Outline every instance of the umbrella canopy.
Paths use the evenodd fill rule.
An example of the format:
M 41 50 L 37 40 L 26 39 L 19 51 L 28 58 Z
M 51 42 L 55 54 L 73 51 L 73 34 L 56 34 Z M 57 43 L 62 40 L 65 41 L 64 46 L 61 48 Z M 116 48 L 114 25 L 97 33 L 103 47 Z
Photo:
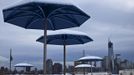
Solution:
M 76 61 L 90 61 L 91 62 L 91 66 L 92 65 L 92 61 L 102 61 L 103 59 L 103 58 L 96 56 L 84 56 L 86 57 L 82 57 Z M 91 75 L 92 75 L 92 66 L 91 67 Z
M 85 75 L 85 68 L 91 68 L 91 70 L 94 66 L 93 65 L 85 64 L 78 64 L 80 65 L 76 65 L 75 68 L 83 68 L 84 75 Z
M 32 64 L 24 63 L 19 63 L 13 66 L 16 67 L 33 67 L 33 65 Z
M 20 4 L 15 5 L 9 8 L 3 10 L 4 17 L 4 21 L 27 29 L 40 29 L 44 30 L 45 26 L 44 24 L 46 20 L 47 22 L 47 29 L 50 30 L 65 29 L 63 28 L 77 27 L 81 25 L 83 23 L 88 19 L 91 17 L 89 16 L 82 11 L 80 9 L 73 5 L 69 4 L 59 4 L 46 2 L 39 0 L 40 1 L 36 0 L 34 1 L 24 2 L 23 4 L 23 2 Z
M 89 37 L 88 37 L 86 33 L 75 31 L 71 30 L 67 30 L 63 29 L 64 30 L 60 30 L 52 31 L 48 32 L 47 40 L 47 44 L 60 45 L 65 45 L 63 44 L 67 45 L 71 45 L 82 44 L 92 41 L 94 41 Z M 42 36 L 38 39 L 36 40 L 43 43 L 44 37 L 45 36 Z
M 63 45 L 64 47 L 64 75 L 65 75 L 66 71 L 65 72 L 66 68 L 66 65 L 65 67 L 66 63 L 66 45 L 71 45 L 82 44 L 93 41 L 91 38 L 86 35 L 86 33 L 76 31 L 68 30 L 56 30 L 58 31 L 53 31 L 49 33 L 47 37 L 47 42 L 46 40 L 47 44 L 59 45 Z M 44 36 L 43 36 L 38 39 L 36 40 L 42 43 L 44 43 L 43 39 L 44 41 Z
M 81 57 L 81 58 L 77 60 L 79 61 L 102 61 L 103 59 L 103 58 L 96 56 L 86 56 L 85 57 Z
M 95 67 L 93 65 L 85 64 L 80 64 L 74 67 L 77 68 L 88 68 Z
M 47 30 L 53 30 L 62 29 L 66 28 L 77 27 L 84 23 L 86 20 L 90 18 L 90 16 L 89 16 L 82 11 L 80 9 L 73 5 L 68 4 L 64 4 L 54 3 L 44 2 L 44 0 L 29 0 L 31 1 L 22 2 L 19 4 L 15 5 L 3 10 L 4 18 L 4 22 L 10 23 L 27 29 L 39 29 L 44 30 L 44 38 L 45 36 L 44 43 L 43 62 L 43 66 L 44 74 L 46 73 L 46 69 L 45 64 L 46 66 L 47 50 L 46 40 L 47 38 Z

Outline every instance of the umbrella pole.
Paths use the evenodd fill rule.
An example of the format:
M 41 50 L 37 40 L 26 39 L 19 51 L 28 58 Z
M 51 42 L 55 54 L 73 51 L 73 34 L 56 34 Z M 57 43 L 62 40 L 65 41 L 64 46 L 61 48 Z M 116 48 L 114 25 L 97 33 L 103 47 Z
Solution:
M 11 70 L 12 66 L 12 50 L 10 50 L 10 62 L 9 66 L 10 70 L 10 75 L 12 72 L 12 68 Z
M 11 64 L 11 59 L 10 62 L 10 75 L 12 73 L 11 66 L 12 62 Z
M 47 70 L 46 65 L 47 53 L 47 19 L 45 20 L 44 33 L 44 45 L 43 58 L 43 71 L 44 75 L 46 74 L 46 68 Z
M 44 19 L 45 17 L 44 26 L 44 41 L 43 54 L 43 74 L 46 75 L 46 68 L 47 70 L 46 65 L 47 53 L 47 17 L 46 17 L 44 12 L 42 8 L 43 7 L 38 6 L 38 7 L 41 11 L 43 15 Z
M 92 70 L 92 60 L 91 63 L 91 75 L 93 75 Z
M 84 70 L 84 75 L 85 75 L 85 68 L 83 68 Z
M 64 75 L 66 74 L 66 45 L 64 43 Z

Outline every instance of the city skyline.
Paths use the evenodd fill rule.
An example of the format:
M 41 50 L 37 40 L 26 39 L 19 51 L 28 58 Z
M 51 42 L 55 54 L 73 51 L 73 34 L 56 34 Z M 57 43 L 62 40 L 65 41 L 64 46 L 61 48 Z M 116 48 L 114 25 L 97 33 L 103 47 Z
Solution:
M 69 61 L 73 61 L 81 57 L 82 55 L 82 51 L 84 50 L 86 51 L 86 55 L 94 55 L 104 57 L 102 56 L 107 56 L 108 50 L 107 43 L 108 45 L 108 40 L 109 36 L 110 38 L 113 43 L 114 48 L 113 49 L 115 54 L 116 54 L 120 53 L 122 58 L 127 59 L 134 61 L 134 38 L 134 30 L 133 32 L 134 24 L 134 1 L 132 0 L 123 0 L 125 1 L 119 0 L 104 0 L 100 1 L 96 0 L 89 0 L 91 1 L 85 0 L 72 0 L 72 3 L 79 7 L 89 15 L 92 17 L 87 21 L 80 27 L 74 28 L 70 28 L 73 30 L 82 31 L 88 34 L 94 41 L 90 43 L 84 45 L 68 46 L 67 49 L 67 60 Z M 1 0 L 0 3 L 0 30 L 0 55 L 5 57 L 9 57 L 10 49 L 12 49 L 13 57 L 13 64 L 19 63 L 22 62 L 27 62 L 31 63 L 35 65 L 42 65 L 42 55 L 43 45 L 37 42 L 36 41 L 37 38 L 43 34 L 43 31 L 33 30 L 28 30 L 6 23 L 3 22 L 2 9 L 15 2 L 17 2 L 17 0 L 11 0 L 13 1 L 7 0 Z M 48 45 L 48 58 L 50 58 L 55 61 L 62 61 L 63 59 L 63 53 L 62 46 L 60 46 Z

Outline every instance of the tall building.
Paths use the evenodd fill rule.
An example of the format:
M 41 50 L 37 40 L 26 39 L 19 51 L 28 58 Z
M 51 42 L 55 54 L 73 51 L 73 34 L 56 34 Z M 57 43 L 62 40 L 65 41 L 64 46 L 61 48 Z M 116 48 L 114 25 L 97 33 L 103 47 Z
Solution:
M 108 71 L 110 72 L 114 72 L 114 53 L 113 48 L 113 44 L 109 39 L 108 44 L 108 67 L 109 67 Z
M 50 59 L 48 59 L 46 63 L 47 71 L 46 69 L 47 74 L 52 74 L 53 70 L 53 61 Z
M 61 74 L 62 72 L 62 64 L 58 63 L 54 63 L 53 68 L 53 74 Z

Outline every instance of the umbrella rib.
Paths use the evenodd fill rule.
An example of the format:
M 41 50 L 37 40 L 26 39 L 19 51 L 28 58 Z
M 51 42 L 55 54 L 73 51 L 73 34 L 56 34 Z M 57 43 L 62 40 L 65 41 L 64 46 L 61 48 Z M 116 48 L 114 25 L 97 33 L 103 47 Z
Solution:
M 55 44 L 55 43 L 49 43 L 56 40 L 60 40 L 63 41 L 63 39 L 62 40 L 58 38 L 50 39 L 47 41 L 47 44 Z M 63 43 L 63 42 L 62 43 Z M 61 44 L 60 45 L 61 45 Z M 62 45 L 63 45 L 63 44 Z
M 20 8 L 16 8 L 11 12 L 12 13 L 7 15 L 7 16 L 11 15 L 15 16 L 13 15 L 15 11 L 19 9 Z M 6 9 L 8 10 L 3 10 L 3 12 L 9 11 L 11 9 Z M 6 22 L 7 18 L 11 18 L 9 17 L 8 16 L 5 20 Z
M 52 42 L 53 40 L 52 38 L 50 41 L 50 38 L 48 42 L 47 40 L 47 44 L 50 44 L 51 40 Z M 54 39 L 54 40 L 58 40 L 59 39 Z
M 49 18 L 48 20 L 51 26 L 55 31 L 56 28 L 54 26 L 54 24 Z
M 31 23 L 25 26 L 27 28 L 29 26 L 31 26 L 29 25 L 36 21 L 40 19 L 37 19 L 35 20 L 31 22 L 29 22 Z
M 65 6 L 61 7 L 60 7 L 52 11 L 48 16 L 48 17 L 52 15 L 51 14 L 55 13 L 54 12 L 63 8 L 65 8 Z
M 79 35 L 80 38 L 77 37 L 76 38 L 81 42 L 82 42 L 83 45 L 84 43 L 85 42 L 81 39 L 79 39 L 82 37 L 80 36 Z
M 6 22 L 13 19 L 20 17 L 24 17 L 28 15 L 24 15 L 22 16 L 11 16 L 6 18 L 5 20 Z M 8 18 L 8 19 L 7 20 L 7 18 Z
M 75 24 L 73 25 L 80 26 L 76 24 L 67 20 L 64 18 L 57 16 L 55 16 L 55 17 L 63 19 L 69 22 Z
M 37 6 L 40 10 L 43 16 L 43 18 L 47 19 L 46 18 L 46 15 L 45 15 L 43 10 L 41 6 L 37 5 Z
M 17 13 L 13 15 L 6 18 L 6 21 L 10 20 L 10 19 L 17 18 L 17 17 L 24 17 L 29 15 L 23 15 L 23 13 L 21 12 L 20 13 Z M 34 13 L 36 15 L 40 17 L 42 17 L 39 15 L 33 12 L 32 14 Z M 28 12 L 28 11 L 23 11 L 23 12 Z M 22 13 L 22 15 L 20 15 Z M 17 16 L 18 14 L 19 16 Z M 30 11 L 29 12 L 30 12 Z M 8 19 L 7 19 L 8 18 Z
M 79 26 L 80 24 L 76 21 L 78 20 L 73 19 L 66 15 L 73 15 L 71 14 L 73 13 L 66 13 L 62 14 L 58 14 L 53 16 L 50 16 L 50 18 L 53 17 L 57 17 L 58 16 L 59 17 L 61 15 L 67 16 L 65 17 L 72 19 L 70 20 L 74 20 L 72 21 L 78 24 Z M 79 14 L 73 14 L 74 15 L 81 15 Z M 64 17 L 63 19 L 65 19 Z M 84 15 L 83 14 L 83 16 L 84 16 Z M 86 16 L 85 15 L 85 17 L 86 17 Z
M 60 13 L 49 16 L 50 17 L 62 15 L 79 15 L 84 16 L 84 15 L 72 13 L 61 13 L 59 14 Z
M 80 25 L 77 21 L 77 20 L 66 15 L 65 16 L 71 20 L 78 25 Z M 72 14 L 72 16 L 73 16 L 73 15 Z
M 36 13 L 32 11 L 26 10 L 25 8 L 25 10 L 21 8 L 18 7 L 16 8 L 12 11 L 10 15 L 14 14 L 13 16 L 16 16 L 16 14 L 13 13 L 19 11 L 20 13 L 24 12 L 29 12 L 33 14 L 33 13 L 40 17 L 42 17 Z M 8 10 L 3 10 L 6 11 Z M 10 9 L 9 8 L 9 10 L 10 10 Z M 21 11 L 22 12 L 20 12 L 20 11 Z M 18 14 L 19 14 L 19 13 L 18 12 Z
M 30 24 L 32 24 L 33 22 L 35 21 L 33 21 L 36 16 L 35 16 L 31 18 L 25 26 L 26 29 Z M 38 20 L 38 19 L 37 18 L 37 20 Z
M 61 9 L 66 8 L 65 6 L 63 7 L 58 8 L 51 12 L 48 16 L 52 16 L 50 15 Z M 69 11 L 74 11 L 76 15 L 77 11 L 76 13 L 75 10 L 69 9 Z M 72 14 L 74 13 L 69 13 Z M 81 15 L 83 14 L 78 14 Z
M 23 11 L 25 12 L 29 12 L 38 16 L 41 18 L 43 17 L 37 13 L 36 13 L 32 11 Z
M 57 37 L 56 36 L 53 40 L 53 38 L 51 39 L 50 37 L 54 35 L 48 35 L 47 37 L 50 39 L 46 42 L 49 44 L 51 43 L 48 43 L 54 40 L 62 40 L 63 42 L 64 38 L 62 39 L 61 39 Z
M 73 15 L 81 15 L 77 13 L 77 14 L 76 13 L 62 13 L 62 14 L 55 14 L 48 17 L 53 17 L 53 16 L 60 16 L 60 15 L 64 15 L 66 18 L 69 18 L 69 20 L 71 19 L 75 23 L 79 25 L 79 23 L 77 22 L 77 20 L 74 19 L 74 18 L 71 18 L 68 15 L 72 15 L 73 16 Z M 59 8 L 59 10 L 65 7 Z M 57 11 L 58 12 L 60 13 L 60 11 Z M 58 9 L 57 9 L 58 10 Z M 55 10 L 56 11 L 56 10 Z
M 76 15 L 81 15 L 79 14 L 69 13 L 65 13 L 63 14 L 59 14 L 51 15 L 52 17 L 54 16 L 58 16 L 62 15 L 60 16 L 64 15 L 67 19 L 68 17 L 70 21 L 71 20 L 75 23 L 79 25 L 79 24 L 76 19 L 69 17 L 69 15 L 73 15 L 71 16 Z
M 42 18 L 41 14 L 40 16 L 39 13 L 37 13 L 31 10 L 30 11 L 27 9 L 23 9 L 18 7 L 16 8 L 15 8 L 13 12 L 11 13 L 15 15 L 12 16 L 17 15 L 13 13 L 19 11 L 23 12 L 27 12 L 26 13 L 28 12 L 29 14 L 29 12 L 38 16 Z M 41 7 L 39 5 L 38 7 L 40 10 L 41 12 Z M 32 7 L 32 6 L 31 5 L 31 7 Z M 44 15 L 44 14 L 43 13 L 43 15 Z
M 40 13 L 37 13 L 31 10 L 30 11 L 27 9 L 18 8 L 17 10 L 16 8 L 16 11 L 20 11 L 29 12 L 33 14 L 33 13 L 38 16 L 41 17 L 43 17 L 38 14 Z M 31 7 L 33 7 L 32 5 Z

